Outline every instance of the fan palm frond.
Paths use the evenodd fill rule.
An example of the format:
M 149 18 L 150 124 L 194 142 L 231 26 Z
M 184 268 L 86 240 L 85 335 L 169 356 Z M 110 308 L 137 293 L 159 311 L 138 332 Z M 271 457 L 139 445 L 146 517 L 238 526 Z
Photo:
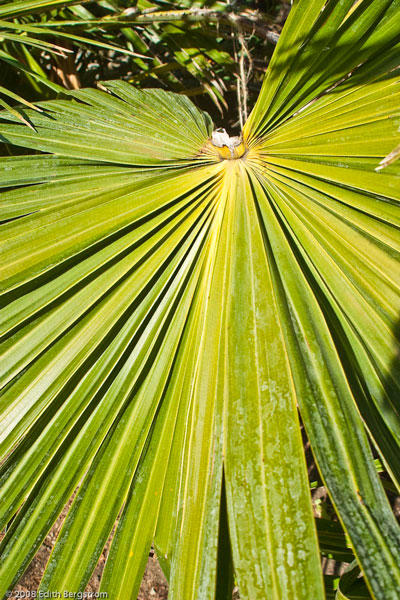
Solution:
M 38 103 L 41 111 L 23 110 L 34 130 L 28 129 L 10 113 L 0 112 L 2 141 L 43 153 L 2 159 L 0 178 L 3 221 L 1 360 L 3 481 L 2 527 L 12 520 L 1 546 L 3 559 L 2 594 L 16 583 L 74 490 L 76 494 L 41 582 L 41 591 L 83 591 L 112 531 L 112 544 L 100 587 L 111 598 L 136 598 L 151 542 L 169 579 L 171 598 L 187 600 L 231 597 L 234 571 L 242 598 L 323 599 L 325 594 L 298 413 L 299 409 L 318 467 L 373 598 L 396 600 L 400 586 L 400 534 L 375 465 L 369 441 L 374 442 L 395 485 L 399 485 L 399 381 L 395 375 L 400 307 L 399 162 L 377 173 L 376 166 L 394 148 L 400 120 L 398 47 L 400 30 L 399 1 L 302 0 L 293 6 L 270 65 L 260 95 L 239 139 L 213 135 L 212 120 L 183 96 L 156 90 L 140 91 L 123 82 L 107 82 L 108 91 L 82 90 L 70 93 L 71 99 Z M 324 526 L 319 526 L 320 547 L 324 547 Z M 342 581 L 341 595 L 356 571 Z

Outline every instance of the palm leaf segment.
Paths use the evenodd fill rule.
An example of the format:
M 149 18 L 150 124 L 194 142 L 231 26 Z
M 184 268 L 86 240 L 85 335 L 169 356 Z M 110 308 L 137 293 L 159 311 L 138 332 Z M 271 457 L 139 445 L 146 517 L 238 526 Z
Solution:
M 25 111 L 37 131 L 33 132 L 5 113 L 0 131 L 3 140 L 46 153 L 2 159 L 1 186 L 14 188 L 3 193 L 3 271 L 2 450 L 8 457 L 3 465 L 2 526 L 18 511 L 2 543 L 3 567 L 2 594 L 19 578 L 73 491 L 78 490 L 41 583 L 43 590 L 83 590 L 119 515 L 101 587 L 112 598 L 136 598 L 151 540 L 169 577 L 171 599 L 230 597 L 233 566 L 242 598 L 324 598 L 318 549 L 297 412 L 298 405 L 316 460 L 374 598 L 397 599 L 400 582 L 400 533 L 375 470 L 366 432 L 373 438 L 394 481 L 399 482 L 399 381 L 394 377 L 392 360 L 400 348 L 394 332 L 399 314 L 399 163 L 377 173 L 374 168 L 394 148 L 400 119 L 398 58 L 400 27 L 400 1 L 301 1 L 294 5 L 267 74 L 262 93 L 244 129 L 245 154 L 236 160 L 221 160 L 220 150 L 210 143 L 212 123 L 185 98 L 156 90 L 141 92 L 119 82 L 107 84 L 111 94 L 86 89 L 73 94 L 76 100 L 41 103 L 42 113 Z

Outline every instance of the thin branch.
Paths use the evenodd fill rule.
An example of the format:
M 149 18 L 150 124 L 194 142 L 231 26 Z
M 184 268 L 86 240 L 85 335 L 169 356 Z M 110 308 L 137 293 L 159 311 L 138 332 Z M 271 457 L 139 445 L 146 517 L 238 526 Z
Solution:
M 244 32 L 254 34 L 261 38 L 275 45 L 276 45 L 279 39 L 279 34 L 268 29 L 268 24 L 274 22 L 264 14 L 254 11 L 245 11 L 238 13 L 231 12 L 229 13 L 217 11 L 210 9 L 192 9 L 173 11 L 140 12 L 135 8 L 129 8 L 119 15 L 105 17 L 101 19 L 64 21 L 55 21 L 43 23 L 35 23 L 35 27 L 47 26 L 45 28 L 99 26 L 110 29 L 119 27 L 122 25 L 148 24 L 155 23 L 180 21 L 189 22 L 207 22 L 221 24 L 237 28 L 239 25 Z

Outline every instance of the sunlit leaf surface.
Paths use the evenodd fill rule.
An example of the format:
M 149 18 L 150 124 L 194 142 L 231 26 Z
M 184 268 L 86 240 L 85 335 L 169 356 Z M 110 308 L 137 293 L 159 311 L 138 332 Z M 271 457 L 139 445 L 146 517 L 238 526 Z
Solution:
M 298 413 L 304 424 L 320 473 L 351 544 L 351 550 L 322 524 L 317 528 L 321 550 L 356 556 L 374 599 L 397 600 L 400 587 L 400 533 L 378 476 L 370 447 L 372 439 L 396 485 L 400 482 L 399 444 L 400 170 L 398 161 L 379 172 L 375 168 L 395 148 L 400 122 L 399 44 L 400 2 L 396 0 L 352 1 L 299 0 L 293 7 L 271 63 L 258 101 L 243 131 L 243 145 L 216 147 L 211 142 L 213 124 L 187 98 L 158 90 L 140 91 L 121 81 L 106 84 L 109 93 L 90 89 L 71 93 L 71 100 L 39 103 L 40 112 L 23 107 L 30 129 L 10 113 L 1 113 L 0 140 L 42 152 L 1 159 L 0 178 L 2 210 L 1 427 L 2 527 L 12 520 L 2 544 L 2 595 L 17 582 L 72 493 L 78 489 L 41 583 L 42 592 L 83 591 L 112 530 L 113 539 L 101 586 L 110 598 L 136 598 L 151 543 L 168 577 L 172 600 L 231 598 L 233 568 L 242 599 L 322 600 L 325 595 Z

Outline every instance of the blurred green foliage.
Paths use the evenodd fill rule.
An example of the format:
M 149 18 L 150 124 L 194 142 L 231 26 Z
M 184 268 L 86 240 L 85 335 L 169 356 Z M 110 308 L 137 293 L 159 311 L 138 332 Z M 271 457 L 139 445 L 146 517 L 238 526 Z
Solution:
M 9 109 L 17 103 L 53 98 L 63 93 L 64 89 L 96 86 L 101 80 L 124 79 L 139 87 L 160 87 L 190 96 L 201 108 L 209 111 L 217 123 L 222 117 L 233 126 L 237 125 L 237 103 L 245 88 L 249 106 L 257 96 L 265 69 L 287 12 L 288 3 L 272 1 L 246 0 L 235 2 L 224 0 L 171 1 L 167 0 L 103 0 L 99 2 L 84 2 L 51 0 L 0 0 L 0 103 Z

